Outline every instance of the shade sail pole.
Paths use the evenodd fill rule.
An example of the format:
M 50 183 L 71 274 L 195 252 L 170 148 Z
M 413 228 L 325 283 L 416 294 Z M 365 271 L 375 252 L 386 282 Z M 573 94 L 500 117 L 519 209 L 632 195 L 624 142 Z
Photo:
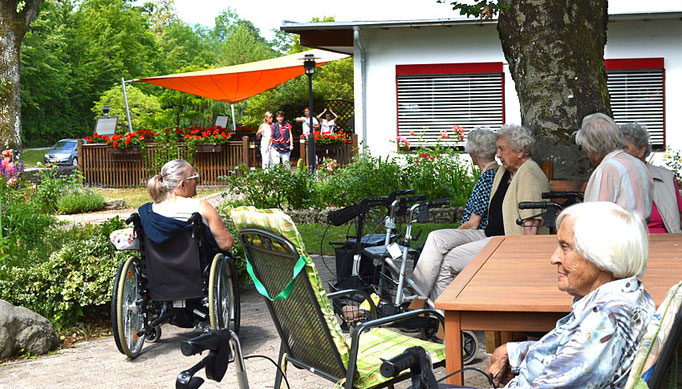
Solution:
M 231 111 L 232 117 L 233 131 L 236 132 L 236 124 L 235 115 L 234 104 L 231 104 Z
M 121 77 L 122 87 L 124 100 L 125 104 L 127 121 L 128 121 L 129 132 L 133 132 L 131 119 L 129 105 L 127 97 L 127 93 L 125 84 L 126 82 L 124 78 L 125 77 Z

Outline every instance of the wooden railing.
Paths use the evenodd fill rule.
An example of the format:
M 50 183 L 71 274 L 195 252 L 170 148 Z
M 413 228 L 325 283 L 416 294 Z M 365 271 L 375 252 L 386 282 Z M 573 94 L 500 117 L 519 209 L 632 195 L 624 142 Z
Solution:
M 152 166 L 158 151 L 156 143 L 147 143 L 144 150 L 134 149 L 118 149 L 102 144 L 84 144 L 80 140 L 78 145 L 79 167 L 85 178 L 85 183 L 91 186 L 112 187 L 136 187 L 145 186 L 149 178 L 157 173 Z M 245 164 L 251 168 L 260 167 L 260 156 L 257 152 L 256 143 L 247 136 L 243 136 L 240 141 L 232 141 L 217 150 L 210 152 L 197 152 L 194 156 L 194 165 L 200 176 L 200 185 L 224 185 L 224 181 L 219 177 L 233 174 L 235 167 L 241 164 Z M 346 165 L 351 161 L 353 154 L 357 148 L 358 138 L 354 134 L 352 142 L 345 144 L 317 145 L 316 150 L 319 163 L 325 158 L 336 159 L 340 165 Z M 188 152 L 186 144 L 180 143 L 177 147 L 176 158 L 188 159 Z M 303 138 L 300 144 L 301 158 L 306 159 L 307 144 Z M 292 165 L 296 166 L 296 161 L 292 161 Z
M 79 168 L 85 177 L 85 183 L 92 186 L 113 187 L 134 187 L 145 186 L 149 178 L 155 174 L 152 164 L 156 157 L 158 146 L 154 143 L 147 144 L 144 150 L 134 149 L 117 149 L 101 144 L 89 144 L 85 145 L 79 142 Z M 201 185 L 221 185 L 225 183 L 219 177 L 232 174 L 235 167 L 243 163 L 249 165 L 251 160 L 250 155 L 248 137 L 243 137 L 241 141 L 233 141 L 226 144 L 217 151 L 209 152 L 197 152 L 194 156 L 194 166 L 199 173 Z M 188 150 L 185 144 L 180 143 L 177 147 L 177 158 L 188 159 Z

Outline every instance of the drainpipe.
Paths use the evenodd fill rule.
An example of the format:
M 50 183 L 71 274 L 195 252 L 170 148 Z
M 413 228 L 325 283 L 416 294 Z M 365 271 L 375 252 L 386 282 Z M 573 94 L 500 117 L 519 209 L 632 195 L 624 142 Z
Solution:
M 367 124 L 366 115 L 367 111 L 366 96 L 366 52 L 364 47 L 360 39 L 359 28 L 358 26 L 354 26 L 354 41 L 358 48 L 360 53 L 361 71 L 361 101 L 362 125 L 362 137 L 363 141 L 362 148 L 363 152 L 366 144 L 367 134 Z

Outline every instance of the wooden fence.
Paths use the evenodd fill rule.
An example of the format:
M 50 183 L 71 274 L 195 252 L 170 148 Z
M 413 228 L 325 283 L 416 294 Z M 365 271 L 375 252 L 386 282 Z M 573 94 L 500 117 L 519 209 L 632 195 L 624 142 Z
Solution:
M 143 151 L 136 149 L 117 149 L 101 144 L 84 144 L 80 140 L 78 145 L 79 167 L 84 176 L 86 185 L 117 188 L 124 187 L 136 187 L 145 186 L 150 177 L 157 173 L 152 166 L 158 151 L 156 143 L 148 143 Z M 219 148 L 208 151 L 202 151 L 202 145 L 199 146 L 197 152 L 194 156 L 194 165 L 200 176 L 200 185 L 223 185 L 224 181 L 219 178 L 233 173 L 236 166 L 244 163 L 251 168 L 261 167 L 260 154 L 257 150 L 256 143 L 247 136 L 243 136 L 240 141 L 233 141 Z M 353 143 L 328 145 L 317 145 L 316 150 L 320 163 L 324 157 L 336 159 L 340 165 L 344 165 L 350 162 L 353 153 L 357 148 L 357 136 L 353 135 Z M 188 159 L 188 150 L 185 144 L 180 143 L 177 148 L 176 158 Z M 302 138 L 301 143 L 301 158 L 305 159 L 307 143 Z M 295 167 L 296 161 L 291 162 Z

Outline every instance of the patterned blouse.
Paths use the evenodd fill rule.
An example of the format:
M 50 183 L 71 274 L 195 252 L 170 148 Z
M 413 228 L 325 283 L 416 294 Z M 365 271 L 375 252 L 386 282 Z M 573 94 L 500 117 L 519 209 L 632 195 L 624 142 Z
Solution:
M 634 277 L 608 282 L 572 304 L 571 313 L 558 321 L 556 328 L 537 341 L 507 343 L 509 361 L 513 374 L 519 374 L 505 387 L 560 388 L 600 388 L 605 387 L 622 388 L 625 384 L 633 362 L 637 345 L 646 331 L 646 327 L 655 312 L 655 304 L 638 279 Z
M 479 229 L 484 230 L 487 224 L 488 206 L 489 198 L 497 168 L 493 168 L 485 171 L 480 175 L 469 198 L 468 198 L 461 224 L 463 224 L 471 218 L 472 212 L 482 217 L 481 218 Z

